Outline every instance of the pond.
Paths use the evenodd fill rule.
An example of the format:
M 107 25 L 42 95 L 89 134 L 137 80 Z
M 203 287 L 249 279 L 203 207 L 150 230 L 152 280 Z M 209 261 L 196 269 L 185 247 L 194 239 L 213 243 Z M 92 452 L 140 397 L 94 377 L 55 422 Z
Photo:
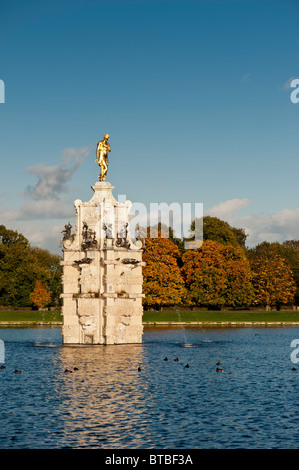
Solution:
M 293 339 L 299 338 L 299 327 L 253 328 L 221 328 L 217 329 L 145 327 L 142 345 L 86 346 L 62 346 L 60 327 L 46 328 L 0 328 L 0 337 L 5 347 L 5 369 L 0 370 L 1 407 L 0 412 L 0 449 L 63 449 L 67 448 L 142 449 L 244 449 L 299 448 L 299 413 L 298 400 L 299 368 L 294 372 L 290 355 L 293 350 L 290 345 Z M 216 367 L 223 368 L 223 372 L 216 372 Z

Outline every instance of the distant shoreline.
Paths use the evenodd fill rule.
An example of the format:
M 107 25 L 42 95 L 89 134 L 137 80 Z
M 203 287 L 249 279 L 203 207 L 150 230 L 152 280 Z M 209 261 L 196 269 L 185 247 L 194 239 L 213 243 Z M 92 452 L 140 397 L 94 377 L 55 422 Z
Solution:
M 299 326 L 299 322 L 286 321 L 286 322 L 277 321 L 269 322 L 262 322 L 256 321 L 248 322 L 238 321 L 232 322 L 228 321 L 210 322 L 191 322 L 193 321 L 187 322 L 162 322 L 154 321 L 152 322 L 148 321 L 143 323 L 144 326 L 188 326 L 197 327 L 195 326 L 202 327 L 242 327 L 259 326 L 263 327 L 272 326 Z
M 182 310 L 178 309 L 176 310 L 148 311 L 144 311 L 142 321 L 144 327 L 200 327 L 198 328 L 225 327 L 229 328 L 236 327 L 266 327 L 289 326 L 299 326 L 299 311 L 213 311 L 200 311 Z M 29 311 L 0 311 L 0 327 L 22 327 L 63 326 L 63 318 L 60 311 L 53 312 Z
M 201 328 L 210 327 L 253 327 L 251 326 L 260 327 L 270 327 L 295 326 L 299 326 L 299 322 L 287 321 L 283 322 L 279 321 L 253 321 L 249 322 L 239 321 L 220 321 L 216 322 L 200 321 L 188 321 L 184 322 L 170 321 L 145 321 L 142 326 L 161 327 L 177 327 L 181 326 L 188 327 L 203 327 Z M 58 321 L 0 321 L 0 327 L 6 327 L 43 326 L 62 326 L 64 322 Z

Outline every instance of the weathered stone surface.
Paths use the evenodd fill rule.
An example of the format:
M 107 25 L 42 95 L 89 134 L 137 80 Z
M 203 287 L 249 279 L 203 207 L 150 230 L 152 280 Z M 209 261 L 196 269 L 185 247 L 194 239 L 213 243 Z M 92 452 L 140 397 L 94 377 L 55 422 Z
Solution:
M 85 344 L 106 344 L 141 343 L 143 330 L 142 323 L 142 281 L 142 242 L 132 242 L 128 229 L 130 201 L 121 204 L 115 200 L 112 194 L 113 186 L 107 182 L 97 182 L 92 188 L 94 193 L 90 201 L 84 203 L 78 199 L 74 202 L 77 217 L 74 238 L 63 241 L 63 251 L 64 255 L 62 263 L 63 269 L 63 327 L 62 331 L 64 344 L 80 343 Z

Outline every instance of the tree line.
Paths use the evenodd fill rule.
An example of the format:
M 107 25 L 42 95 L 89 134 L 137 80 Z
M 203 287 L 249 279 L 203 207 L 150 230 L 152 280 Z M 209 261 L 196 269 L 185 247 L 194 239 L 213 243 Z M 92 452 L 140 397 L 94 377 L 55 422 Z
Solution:
M 151 234 L 154 238 L 147 237 L 143 239 L 144 248 L 143 259 L 146 264 L 143 270 L 144 307 L 158 309 L 163 306 L 180 305 L 216 309 L 227 307 L 236 309 L 253 307 L 270 309 L 285 306 L 299 305 L 299 240 L 289 240 L 282 243 L 274 242 L 263 242 L 252 248 L 246 247 L 246 235 L 244 230 L 234 227 L 215 217 L 205 216 L 203 220 L 203 243 L 199 249 L 185 249 L 185 241 L 192 241 L 192 238 L 184 239 L 176 238 L 172 229 L 159 224 Z M 0 305 L 4 306 L 41 308 L 47 306 L 61 306 L 62 279 L 61 256 L 31 245 L 23 235 L 0 224 Z M 190 230 L 194 231 L 198 225 L 193 221 Z
M 145 248 L 143 258 L 147 265 L 143 268 L 144 283 L 143 290 L 145 294 L 144 307 L 158 309 L 163 306 L 176 305 L 194 306 L 212 309 L 220 309 L 224 307 L 237 309 L 244 308 L 275 308 L 279 309 L 283 306 L 299 305 L 299 241 L 291 240 L 280 243 L 263 242 L 252 248 L 246 248 L 246 235 L 244 230 L 231 226 L 227 223 L 215 217 L 205 216 L 203 220 L 203 242 L 201 248 L 185 250 L 183 240 L 175 238 L 173 231 L 169 229 L 169 238 L 164 238 L 168 228 L 158 224 L 156 238 L 144 238 Z M 194 231 L 199 224 L 192 223 L 190 230 Z
M 51 253 L 47 250 L 32 246 L 24 236 L 16 231 L 7 229 L 4 225 L 0 225 L 0 305 L 2 306 L 39 308 L 49 306 L 53 306 L 57 307 L 61 305 L 60 295 L 62 291 L 61 281 L 62 271 L 60 264 L 61 256 Z

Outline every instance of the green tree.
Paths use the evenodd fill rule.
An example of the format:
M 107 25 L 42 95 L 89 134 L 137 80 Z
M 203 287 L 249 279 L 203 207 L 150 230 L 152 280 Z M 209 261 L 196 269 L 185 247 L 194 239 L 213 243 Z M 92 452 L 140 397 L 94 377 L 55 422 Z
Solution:
M 35 281 L 35 262 L 34 258 L 30 252 L 30 248 L 24 244 L 12 244 L 5 245 L 0 242 L 0 303 L 3 305 L 10 305 L 15 307 L 20 306 L 30 306 L 30 301 L 29 297 L 33 284 Z
M 59 305 L 60 301 L 61 285 L 61 268 L 60 263 L 61 257 L 36 247 L 31 247 L 27 239 L 22 235 L 15 231 L 9 230 L 2 225 L 0 228 L 0 304 L 8 306 L 21 307 L 31 306 L 30 295 L 34 288 L 36 282 L 39 278 L 48 290 L 52 292 L 52 305 Z
M 244 229 L 241 229 L 230 226 L 227 222 L 223 221 L 216 217 L 204 216 L 202 220 L 202 225 L 203 233 L 195 233 L 196 238 L 201 239 L 204 241 L 208 240 L 217 242 L 225 245 L 240 246 L 245 248 L 245 244 L 247 236 Z M 201 226 L 200 222 L 197 225 L 195 220 L 191 223 L 190 231 L 196 232 L 197 228 Z M 193 237 L 188 240 L 195 239 Z
M 60 295 L 62 292 L 62 268 L 60 264 L 62 257 L 56 254 L 52 254 L 47 250 L 36 247 L 32 247 L 31 252 L 35 258 L 38 271 L 36 272 L 37 278 L 42 279 L 46 287 L 51 293 L 51 304 L 55 306 L 61 305 Z
M 10 247 L 16 245 L 21 245 L 25 247 L 29 247 L 29 241 L 21 234 L 20 234 L 16 231 L 11 230 L 7 229 L 4 225 L 0 225 L 0 244 L 2 244 L 7 247 Z
M 299 251 L 299 240 L 287 240 L 283 242 L 282 245 L 289 248 L 293 248 Z

